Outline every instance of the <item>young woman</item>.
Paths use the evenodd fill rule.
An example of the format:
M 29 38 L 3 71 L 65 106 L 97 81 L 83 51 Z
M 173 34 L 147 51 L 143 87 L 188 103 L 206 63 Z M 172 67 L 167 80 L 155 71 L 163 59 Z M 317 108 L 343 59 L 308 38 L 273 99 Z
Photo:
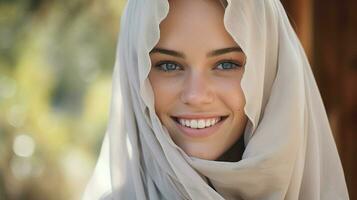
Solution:
M 259 199 L 284 200 L 348 199 L 343 172 L 322 102 L 306 57 L 279 1 L 275 0 L 238 0 L 232 1 L 204 0 L 129 0 L 122 19 L 118 57 L 113 76 L 113 93 L 110 120 L 97 167 L 84 195 L 84 199 L 213 199 Z

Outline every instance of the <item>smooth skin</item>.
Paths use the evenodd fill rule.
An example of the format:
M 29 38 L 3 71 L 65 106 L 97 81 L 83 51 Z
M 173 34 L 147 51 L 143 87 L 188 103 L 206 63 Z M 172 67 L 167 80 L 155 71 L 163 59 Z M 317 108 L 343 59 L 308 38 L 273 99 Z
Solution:
M 237 44 L 225 29 L 223 21 L 224 9 L 219 0 L 169 0 L 170 7 L 169 14 L 160 25 L 160 41 L 150 53 L 152 67 L 148 77 L 153 88 L 155 99 L 155 110 L 161 122 L 167 129 L 175 144 L 190 156 L 208 160 L 216 160 L 235 144 L 242 136 L 247 122 L 247 118 L 244 112 L 245 99 L 241 86 L 241 79 L 244 71 L 245 55 Z M 206 137 L 189 137 L 178 128 L 179 124 L 174 117 L 201 116 L 227 116 L 218 130 Z

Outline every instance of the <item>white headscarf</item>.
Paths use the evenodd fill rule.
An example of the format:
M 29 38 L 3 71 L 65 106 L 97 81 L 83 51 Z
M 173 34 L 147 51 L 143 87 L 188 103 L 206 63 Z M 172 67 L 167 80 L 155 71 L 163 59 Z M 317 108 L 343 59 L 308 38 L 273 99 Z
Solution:
M 265 200 L 318 200 L 349 200 L 342 168 L 322 101 L 306 56 L 300 43 L 289 22 L 281 3 L 277 0 L 229 0 L 225 11 L 224 20 L 225 27 L 245 53 L 247 60 L 241 84 L 246 100 L 245 112 L 249 119 L 244 135 L 245 149 L 242 160 L 235 162 L 211 161 L 190 157 L 172 141 L 167 131 L 155 113 L 153 92 L 148 77 L 151 65 L 149 53 L 159 40 L 159 24 L 168 15 L 169 5 L 167 0 L 129 0 L 122 17 L 117 59 L 114 71 L 110 119 L 99 159 L 93 176 L 84 194 L 83 199 L 166 199 L 171 200 L 178 199 L 213 200 L 226 199 Z M 206 177 L 210 180 L 215 190 L 208 185 Z

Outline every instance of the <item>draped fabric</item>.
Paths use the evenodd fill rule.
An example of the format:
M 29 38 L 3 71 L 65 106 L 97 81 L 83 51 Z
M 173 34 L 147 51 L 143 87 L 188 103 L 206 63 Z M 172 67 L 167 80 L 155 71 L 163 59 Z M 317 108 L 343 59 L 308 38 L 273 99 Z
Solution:
M 303 49 L 291 25 L 279 0 L 228 0 L 225 8 L 224 21 L 225 28 L 244 52 L 247 58 L 241 85 L 246 99 L 245 112 L 249 120 L 244 133 L 245 149 L 241 160 L 237 162 L 211 161 L 188 156 L 182 149 L 175 144 L 155 113 L 153 91 L 147 76 L 151 67 L 149 53 L 159 40 L 160 33 L 159 24 L 168 15 L 169 5 L 168 0 L 128 0 L 121 22 L 121 27 L 113 78 L 110 118 L 97 166 L 82 199 L 166 199 L 170 200 L 177 199 L 217 200 L 222 199 L 267 200 L 318 200 L 341 200 L 349 199 L 342 168 L 322 101 L 309 64 Z M 214 189 L 207 183 L 208 178 Z

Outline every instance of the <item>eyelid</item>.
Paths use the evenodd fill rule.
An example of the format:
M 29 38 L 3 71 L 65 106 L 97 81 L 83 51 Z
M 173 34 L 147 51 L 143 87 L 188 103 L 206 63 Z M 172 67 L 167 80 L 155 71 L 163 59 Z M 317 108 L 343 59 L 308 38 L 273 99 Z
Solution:
M 216 61 L 215 68 L 219 65 L 226 62 L 231 63 L 235 65 L 237 65 L 236 69 L 237 68 L 240 68 L 244 66 L 244 64 L 242 64 L 242 62 L 235 60 L 231 59 L 227 59 L 225 60 L 221 60 L 217 62 Z M 231 70 L 236 68 L 231 68 L 233 69 L 224 69 L 227 70 Z
M 156 66 L 163 64 L 171 63 L 179 66 L 182 67 L 182 65 L 174 61 L 170 60 L 160 60 L 162 61 L 158 61 L 155 65 Z
M 173 64 L 177 65 L 180 69 L 177 70 L 181 70 L 183 69 L 183 66 L 180 64 L 174 61 L 170 60 L 163 60 L 158 62 L 154 65 L 154 67 L 159 68 L 160 68 L 160 65 L 165 64 Z M 164 71 L 166 70 L 158 69 L 165 72 L 176 71 L 176 70 L 172 70 Z

